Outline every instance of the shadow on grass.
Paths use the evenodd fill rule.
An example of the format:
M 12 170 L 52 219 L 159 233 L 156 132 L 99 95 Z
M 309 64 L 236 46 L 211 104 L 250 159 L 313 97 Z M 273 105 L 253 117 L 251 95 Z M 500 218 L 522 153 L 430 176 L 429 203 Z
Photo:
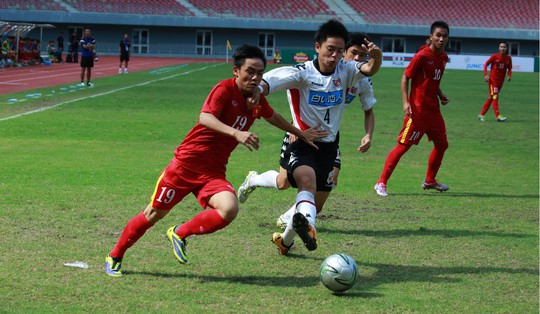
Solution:
M 142 275 L 165 278 L 182 278 L 194 280 L 199 280 L 201 284 L 206 282 L 219 283 L 229 283 L 251 285 L 255 285 L 265 287 L 291 287 L 300 288 L 320 286 L 322 287 L 318 276 L 272 276 L 221 276 L 199 275 L 187 273 L 169 273 L 157 272 L 135 271 L 124 271 L 124 275 Z M 365 285 L 356 284 L 352 289 L 343 293 L 336 293 L 333 295 L 340 297 L 370 298 L 383 297 L 382 294 L 363 291 Z M 363 279 L 359 278 L 359 284 Z
M 375 273 L 369 277 L 361 277 L 359 281 L 361 290 L 370 289 L 382 284 L 404 282 L 420 282 L 447 283 L 460 282 L 461 278 L 456 278 L 456 275 L 481 274 L 499 273 L 516 274 L 523 274 L 538 275 L 538 269 L 518 268 L 486 267 L 442 267 L 420 266 L 415 266 L 375 263 L 359 263 L 359 267 L 372 267 L 378 269 Z
M 420 195 L 430 197 L 467 197 L 490 198 L 500 198 L 523 199 L 538 199 L 540 196 L 539 194 L 526 194 L 520 195 L 514 194 L 480 193 L 455 192 L 451 191 L 444 192 L 430 191 L 423 191 L 425 192 L 413 193 L 391 193 L 391 196 L 405 196 L 407 197 Z
M 420 236 L 439 236 L 447 238 L 464 237 L 485 237 L 483 236 L 501 237 L 524 238 L 537 237 L 536 235 L 517 233 L 507 233 L 492 231 L 482 231 L 460 230 L 434 229 L 430 229 L 421 227 L 415 230 L 404 229 L 384 230 L 354 230 L 334 229 L 330 229 L 322 227 L 318 227 L 316 232 L 323 233 L 346 234 L 363 235 L 373 237 L 387 237 L 392 238 L 397 237 Z

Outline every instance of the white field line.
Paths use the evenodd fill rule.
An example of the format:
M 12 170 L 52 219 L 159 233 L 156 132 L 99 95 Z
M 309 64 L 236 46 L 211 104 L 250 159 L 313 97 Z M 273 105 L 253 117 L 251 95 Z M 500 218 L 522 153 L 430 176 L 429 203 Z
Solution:
M 142 86 L 161 81 L 173 78 L 179 76 L 185 75 L 204 70 L 218 65 L 220 64 L 214 64 L 201 68 L 188 71 L 157 79 L 129 86 L 124 87 L 109 91 L 93 95 L 78 98 L 66 101 L 49 106 L 21 113 L 16 115 L 10 116 L 4 118 L 0 118 L 0 121 L 3 121 L 12 119 L 31 114 L 40 112 L 58 107 L 63 105 L 72 103 L 84 100 L 98 97 L 110 94 L 129 89 Z

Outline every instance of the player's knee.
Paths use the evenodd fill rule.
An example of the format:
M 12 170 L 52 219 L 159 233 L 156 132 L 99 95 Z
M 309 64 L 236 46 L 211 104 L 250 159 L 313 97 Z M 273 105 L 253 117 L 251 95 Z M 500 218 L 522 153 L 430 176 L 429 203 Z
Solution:
M 435 146 L 437 150 L 442 152 L 446 150 L 448 148 L 449 144 L 447 140 L 442 140 L 444 141 L 437 141 L 439 142 L 435 143 Z
M 239 210 L 238 204 L 234 205 L 232 204 L 229 206 L 224 206 L 220 208 L 217 208 L 218 211 L 224 220 L 231 222 L 237 217 Z

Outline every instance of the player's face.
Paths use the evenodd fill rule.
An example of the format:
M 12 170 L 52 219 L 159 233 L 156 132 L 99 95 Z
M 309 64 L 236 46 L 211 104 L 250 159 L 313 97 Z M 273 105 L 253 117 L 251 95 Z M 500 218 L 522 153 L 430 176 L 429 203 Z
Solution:
M 329 37 L 320 45 L 317 41 L 315 44 L 316 51 L 318 55 L 319 64 L 321 72 L 333 72 L 344 54 L 345 40 L 339 37 Z
M 262 79 L 264 71 L 264 64 L 262 60 L 257 58 L 247 58 L 242 66 L 239 68 L 235 66 L 233 69 L 234 76 L 236 77 L 236 84 L 244 95 L 251 95 L 258 86 Z
M 86 37 L 90 37 L 91 33 L 92 32 L 88 29 L 85 30 L 85 35 Z
M 344 61 L 355 61 L 360 62 L 366 59 L 366 52 L 361 49 L 361 47 L 357 45 L 353 45 L 346 50 L 344 54 Z
M 437 27 L 430 36 L 430 39 L 433 47 L 436 52 L 442 52 L 447 43 L 449 39 L 448 30 L 445 28 Z
M 499 46 L 499 53 L 503 55 L 506 55 L 508 52 L 508 48 L 506 44 L 504 43 L 500 43 Z

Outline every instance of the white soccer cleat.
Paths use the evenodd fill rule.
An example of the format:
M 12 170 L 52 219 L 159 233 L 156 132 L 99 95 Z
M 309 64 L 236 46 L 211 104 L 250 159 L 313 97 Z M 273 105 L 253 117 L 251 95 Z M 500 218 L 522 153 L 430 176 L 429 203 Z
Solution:
M 119 67 L 118 74 L 122 74 L 122 69 L 120 68 Z
M 383 196 L 388 196 L 388 194 L 386 188 L 386 184 L 382 183 L 377 183 L 374 187 L 374 189 L 378 195 Z
M 124 69 L 124 74 L 128 74 L 129 73 L 127 68 Z
M 77 86 L 84 87 L 86 86 L 84 82 L 82 82 Z
M 252 177 L 257 175 L 259 174 L 255 171 L 250 171 L 246 177 L 245 180 L 242 184 L 238 190 L 238 199 L 240 203 L 244 203 L 247 199 L 250 193 L 254 191 L 257 188 L 249 186 L 249 182 Z

